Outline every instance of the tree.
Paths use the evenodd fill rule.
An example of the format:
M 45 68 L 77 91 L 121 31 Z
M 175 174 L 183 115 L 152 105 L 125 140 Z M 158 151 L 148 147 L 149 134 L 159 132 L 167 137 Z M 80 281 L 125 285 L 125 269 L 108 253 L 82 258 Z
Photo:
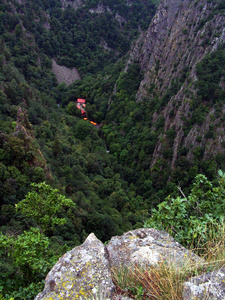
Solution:
M 79 120 L 76 125 L 75 128 L 74 133 L 75 131 L 75 137 L 81 140 L 83 140 L 87 137 L 90 136 L 91 130 L 91 125 L 86 122 L 82 120 Z
M 71 115 L 79 117 L 81 117 L 81 112 L 77 107 L 76 103 L 74 101 L 70 101 L 68 105 L 67 104 L 66 112 Z
M 217 186 L 213 186 L 213 183 L 208 180 L 205 175 L 199 174 L 195 177 L 195 181 L 192 189 L 190 193 L 187 197 L 178 197 L 175 199 L 169 196 L 163 202 L 158 205 L 158 209 L 152 209 L 152 217 L 145 223 L 146 227 L 152 227 L 169 231 L 177 240 L 185 245 L 195 245 L 204 244 L 209 239 L 218 234 L 224 223 L 225 207 L 225 174 L 221 170 L 218 172 L 219 177 Z M 183 192 L 180 190 L 184 196 Z
M 60 225 L 65 224 L 66 220 L 65 218 L 58 217 L 58 215 L 64 206 L 70 207 L 74 207 L 75 205 L 71 199 L 68 199 L 64 196 L 59 194 L 59 192 L 57 189 L 53 189 L 50 185 L 48 185 L 44 182 L 36 184 L 32 182 L 32 191 L 27 194 L 25 198 L 19 202 L 16 206 L 17 211 L 21 211 L 25 216 L 33 218 L 37 225 L 41 228 L 42 232 L 51 231 L 55 225 Z
M 18 236 L 12 235 L 5 235 L 0 232 L 0 288 L 7 297 L 14 297 L 12 299 L 34 299 L 34 296 L 39 292 L 42 287 L 42 280 L 44 279 L 45 275 L 50 269 L 57 259 L 57 257 L 50 248 L 50 242 L 49 238 L 43 235 L 38 228 L 32 228 L 28 231 L 24 231 L 24 233 Z

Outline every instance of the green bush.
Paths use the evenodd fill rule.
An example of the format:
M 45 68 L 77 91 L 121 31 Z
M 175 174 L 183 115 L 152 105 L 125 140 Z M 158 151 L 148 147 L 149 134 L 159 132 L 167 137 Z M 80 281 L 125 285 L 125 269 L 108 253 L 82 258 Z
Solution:
M 57 259 L 54 255 L 49 246 L 50 242 L 48 238 L 42 234 L 38 228 L 32 228 L 28 231 L 24 231 L 24 233 L 18 236 L 0 234 L 0 283 L 1 281 L 0 288 L 5 294 L 6 299 L 9 299 L 11 295 L 15 299 L 32 299 L 43 286 L 43 280 L 46 274 L 50 269 L 56 260 Z
M 192 189 L 190 193 L 187 197 L 178 197 L 174 199 L 169 196 L 163 202 L 159 204 L 157 209 L 153 209 L 151 218 L 145 222 L 145 226 L 166 230 L 175 237 L 178 242 L 180 242 L 186 246 L 201 244 L 206 242 L 209 236 L 212 237 L 212 235 L 216 233 L 224 221 L 225 207 L 225 174 L 221 171 L 219 171 L 219 178 L 216 186 L 206 178 L 206 176 L 199 174 L 195 177 L 195 181 Z

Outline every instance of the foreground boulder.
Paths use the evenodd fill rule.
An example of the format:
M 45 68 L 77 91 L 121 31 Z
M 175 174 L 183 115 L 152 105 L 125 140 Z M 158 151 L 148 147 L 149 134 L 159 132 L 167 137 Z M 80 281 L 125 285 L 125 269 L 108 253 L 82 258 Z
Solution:
M 151 228 L 144 228 L 142 229 L 138 229 L 125 233 L 121 236 L 116 236 L 111 239 L 107 246 L 110 262 L 111 267 L 118 268 L 128 266 L 128 267 L 137 266 L 157 266 L 158 263 L 172 264 L 176 267 L 182 267 L 189 266 L 201 262 L 201 260 L 198 256 L 186 249 L 174 240 L 175 239 L 166 232 Z
M 120 236 L 113 237 L 106 247 L 102 242 L 96 238 L 94 234 L 90 234 L 82 245 L 76 247 L 62 256 L 46 277 L 44 290 L 36 296 L 35 300 L 84 299 L 93 299 L 104 300 L 108 299 L 117 300 L 127 300 L 130 298 L 120 295 L 115 295 L 115 287 L 112 277 L 111 268 L 120 267 L 145 266 L 157 266 L 158 263 L 163 262 L 166 264 L 175 263 L 176 266 L 183 266 L 187 263 L 197 263 L 201 262 L 200 258 L 183 247 L 178 243 L 166 232 L 154 229 L 145 228 L 127 232 Z
M 75 248 L 63 255 L 48 274 L 45 280 L 45 287 L 43 291 L 36 296 L 35 300 L 44 299 L 58 299 L 65 299 L 69 300 L 76 299 L 112 299 L 115 287 L 112 281 L 109 264 L 105 247 L 102 242 L 97 239 L 94 234 L 90 234 L 83 244 Z
M 216 300 L 224 300 L 225 298 L 225 268 L 210 273 L 206 273 L 196 277 L 191 278 L 189 281 L 184 283 L 183 299 L 186 300 L 201 300 L 205 299 Z

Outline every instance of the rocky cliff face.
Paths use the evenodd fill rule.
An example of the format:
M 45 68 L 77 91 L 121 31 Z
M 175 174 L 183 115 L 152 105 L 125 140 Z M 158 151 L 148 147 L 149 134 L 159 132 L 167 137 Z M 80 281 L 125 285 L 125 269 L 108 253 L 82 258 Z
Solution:
M 14 137 L 20 137 L 20 139 L 24 141 L 24 147 L 27 154 L 29 154 L 29 164 L 30 166 L 35 168 L 40 167 L 44 172 L 46 180 L 47 179 L 51 179 L 52 177 L 49 168 L 43 155 L 36 140 L 35 139 L 31 123 L 29 121 L 27 116 L 27 112 L 21 109 L 21 107 L 18 107 L 17 118 L 17 120 L 14 133 L 13 134 Z
M 79 0 L 74 1 L 68 0 L 61 0 L 62 6 L 63 10 L 64 9 L 69 6 L 73 8 L 73 9 L 77 9 L 85 5 L 84 4 L 85 1 Z
M 211 53 L 217 49 L 218 45 L 225 42 L 225 30 L 224 26 L 225 16 L 223 12 L 224 7 L 217 1 L 196 1 L 186 0 L 182 1 L 176 0 L 164 0 L 161 3 L 153 20 L 148 30 L 140 36 L 131 51 L 125 70 L 133 61 L 139 61 L 144 74 L 144 78 L 141 83 L 137 95 L 137 102 L 145 98 L 149 100 L 154 97 L 158 99 L 164 98 L 164 102 L 160 110 L 154 112 L 153 117 L 153 122 L 156 122 L 161 115 L 165 118 L 164 133 L 171 128 L 174 128 L 176 132 L 173 147 L 172 167 L 174 167 L 177 157 L 179 147 L 184 146 L 188 150 L 187 159 L 192 160 L 194 151 L 198 146 L 204 149 L 203 158 L 208 159 L 214 154 L 220 152 L 224 154 L 225 151 L 221 144 L 225 139 L 223 126 L 219 121 L 213 105 L 210 106 L 202 124 L 195 124 L 188 130 L 184 130 L 185 122 L 193 118 L 192 102 L 198 98 L 195 84 L 197 79 L 196 74 L 196 64 L 202 60 L 206 55 Z M 162 135 L 155 148 L 152 165 L 156 162 L 157 158 L 161 156 L 164 148 L 165 140 L 165 135 Z M 210 124 L 214 126 L 215 138 L 210 140 L 203 138 L 210 128 Z M 224 107 L 220 107 L 224 114 Z

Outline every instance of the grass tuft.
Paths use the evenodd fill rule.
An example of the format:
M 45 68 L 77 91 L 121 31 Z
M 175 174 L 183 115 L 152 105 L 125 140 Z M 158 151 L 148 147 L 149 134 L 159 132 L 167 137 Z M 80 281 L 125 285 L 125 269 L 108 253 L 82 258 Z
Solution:
M 134 299 L 159 300 L 181 300 L 183 291 L 183 283 L 192 277 L 200 275 L 205 272 L 209 272 L 216 270 L 225 266 L 225 226 L 222 226 L 220 232 L 208 237 L 207 241 L 203 247 L 194 249 L 192 250 L 203 258 L 205 262 L 200 264 L 193 265 L 190 261 L 181 268 L 161 262 L 157 267 L 144 267 L 132 266 L 132 267 L 112 269 L 112 271 L 114 282 L 117 287 L 117 292 L 121 294 L 125 295 Z

